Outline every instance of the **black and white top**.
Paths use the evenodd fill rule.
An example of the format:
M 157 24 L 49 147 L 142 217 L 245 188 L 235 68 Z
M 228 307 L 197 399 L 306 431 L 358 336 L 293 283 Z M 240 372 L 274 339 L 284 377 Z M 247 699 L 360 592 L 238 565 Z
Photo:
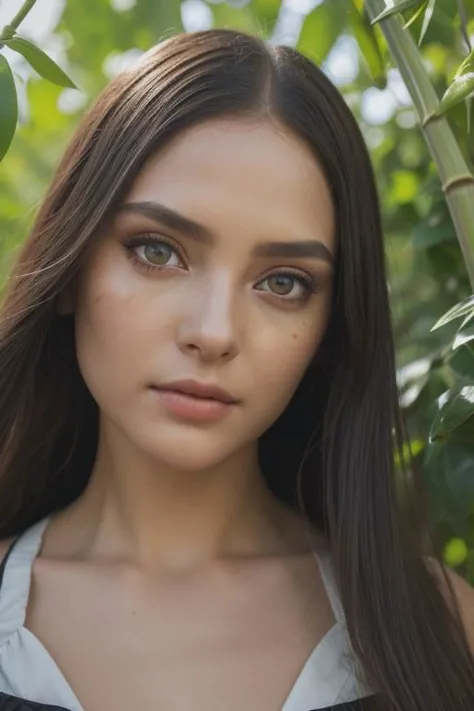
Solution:
M 30 528 L 14 541 L 0 568 L 0 711 L 84 711 L 81 705 L 57 664 L 36 636 L 24 626 L 30 587 L 32 564 L 40 550 L 43 534 L 50 519 L 45 519 Z M 325 553 L 317 556 L 327 593 L 332 605 L 336 622 L 312 652 L 294 685 L 281 711 L 330 711 L 371 711 L 375 697 L 357 681 L 351 663 L 351 655 L 345 631 L 344 614 L 337 595 L 332 575 L 330 556 Z

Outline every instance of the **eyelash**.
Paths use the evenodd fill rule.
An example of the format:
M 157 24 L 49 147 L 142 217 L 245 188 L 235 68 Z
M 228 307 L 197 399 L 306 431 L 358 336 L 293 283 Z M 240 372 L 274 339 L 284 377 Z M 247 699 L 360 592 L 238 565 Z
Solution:
M 136 248 L 141 246 L 150 245 L 165 244 L 175 251 L 181 262 L 185 263 L 186 260 L 183 251 L 177 243 L 173 240 L 164 236 L 157 237 L 153 234 L 144 233 L 144 234 L 130 236 L 124 242 L 124 246 L 127 252 L 127 256 L 140 268 L 147 272 L 156 271 L 173 268 L 168 265 L 154 265 L 144 262 L 135 252 Z M 293 298 L 286 298 L 272 292 L 268 292 L 277 298 L 281 301 L 294 302 L 304 302 L 313 294 L 319 292 L 319 285 L 316 279 L 308 273 L 297 271 L 289 267 L 279 267 L 277 271 L 273 271 L 262 278 L 259 283 L 263 282 L 271 277 L 283 275 L 292 277 L 302 286 L 305 291 L 303 297 Z

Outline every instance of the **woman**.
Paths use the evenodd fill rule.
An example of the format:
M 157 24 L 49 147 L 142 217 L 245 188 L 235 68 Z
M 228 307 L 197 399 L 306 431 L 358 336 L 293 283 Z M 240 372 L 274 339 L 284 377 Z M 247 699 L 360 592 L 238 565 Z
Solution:
M 370 162 L 358 128 L 342 98 L 322 73 L 294 50 L 266 46 L 257 39 L 222 30 L 176 36 L 148 52 L 140 63 L 114 80 L 85 117 L 62 162 L 8 284 L 0 321 L 0 495 L 3 567 L 0 600 L 0 708 L 105 711 L 134 708 L 308 711 L 312 709 L 422 711 L 468 711 L 474 700 L 474 678 L 470 648 L 473 594 L 461 578 L 451 578 L 430 559 L 419 507 L 411 514 L 417 488 L 410 476 L 393 473 L 394 430 L 401 437 L 379 209 Z

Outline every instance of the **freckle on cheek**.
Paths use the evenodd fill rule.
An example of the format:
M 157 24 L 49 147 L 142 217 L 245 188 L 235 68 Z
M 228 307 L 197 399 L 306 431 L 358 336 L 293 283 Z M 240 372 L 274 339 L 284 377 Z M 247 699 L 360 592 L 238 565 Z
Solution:
M 292 336 L 293 339 L 296 340 L 298 339 L 298 335 L 295 333 L 293 333 Z

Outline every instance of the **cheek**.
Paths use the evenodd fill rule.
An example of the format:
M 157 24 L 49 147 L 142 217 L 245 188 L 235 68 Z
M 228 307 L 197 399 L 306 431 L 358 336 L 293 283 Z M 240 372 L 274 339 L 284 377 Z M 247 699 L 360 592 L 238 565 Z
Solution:
M 321 315 L 317 318 L 303 320 L 291 329 L 282 329 L 277 332 L 262 334 L 258 373 L 256 377 L 255 387 L 263 394 L 259 402 L 265 421 L 276 419 L 289 403 L 305 372 L 316 352 L 323 337 L 326 327 L 327 317 Z
M 140 295 L 123 273 L 112 273 L 96 269 L 90 272 L 89 278 L 81 285 L 76 312 L 76 349 L 79 366 L 85 381 L 94 397 L 98 400 L 112 396 L 117 399 L 140 370 L 140 361 L 145 358 L 150 349 L 147 343 L 160 329 L 160 325 L 156 321 L 156 311 L 150 307 L 146 308 Z M 153 313 L 155 318 L 152 324 Z

